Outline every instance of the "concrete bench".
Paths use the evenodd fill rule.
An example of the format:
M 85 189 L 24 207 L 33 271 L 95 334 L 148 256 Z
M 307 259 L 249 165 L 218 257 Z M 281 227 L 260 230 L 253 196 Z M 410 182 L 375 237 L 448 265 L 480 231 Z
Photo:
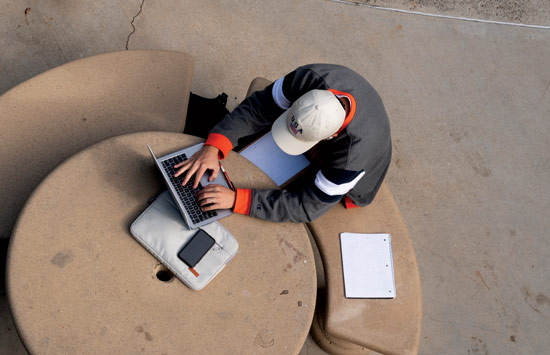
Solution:
M 421 285 L 418 268 L 413 246 L 404 221 L 391 193 L 385 183 L 381 187 L 374 201 L 368 207 L 346 210 L 342 204 L 338 204 L 322 217 L 307 225 L 319 249 L 325 277 L 325 289 L 318 292 L 317 308 L 312 326 L 312 334 L 315 341 L 326 351 L 332 354 L 367 354 L 373 351 L 389 354 L 414 354 L 418 352 L 420 340 L 422 317 L 422 300 Z M 346 299 L 344 295 L 343 275 L 339 237 L 340 232 L 367 233 L 391 233 L 394 262 L 394 269 L 397 295 L 395 299 Z M 250 85 L 247 96 L 255 91 L 263 89 L 272 82 L 263 78 L 255 78 Z
M 422 302 L 421 285 L 418 268 L 413 246 L 404 221 L 391 193 L 384 182 L 381 187 L 374 201 L 367 207 L 346 210 L 342 204 L 338 204 L 323 216 L 308 225 L 320 251 L 326 279 L 325 297 L 321 296 L 318 301 L 315 317 L 312 328 L 313 337 L 324 350 L 336 354 L 364 354 L 372 350 L 386 354 L 416 354 L 419 348 L 422 318 Z M 392 240 L 396 293 L 396 299 L 346 299 L 344 295 L 343 276 L 339 236 L 340 232 L 365 233 L 390 233 Z
M 0 110 L 2 118 L 2 127 L 0 131 L 1 152 L 0 159 L 0 190 L 4 199 L 0 211 L 0 240 L 9 238 L 16 218 L 28 196 L 49 171 L 72 155 L 86 147 L 113 136 L 140 131 L 162 131 L 183 132 L 194 67 L 193 59 L 189 54 L 166 51 L 122 51 L 94 56 L 78 60 L 50 70 L 24 82 L 0 96 Z

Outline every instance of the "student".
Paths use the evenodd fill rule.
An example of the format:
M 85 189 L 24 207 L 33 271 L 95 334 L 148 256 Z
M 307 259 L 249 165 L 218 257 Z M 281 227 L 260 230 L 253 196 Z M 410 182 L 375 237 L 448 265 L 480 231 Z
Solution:
M 235 191 L 216 185 L 208 185 L 198 195 L 199 205 L 205 210 L 231 208 L 236 212 L 271 221 L 309 222 L 319 217 L 341 200 L 347 208 L 366 206 L 373 200 L 384 178 L 391 160 L 391 143 L 389 122 L 381 99 L 373 87 L 357 73 L 343 66 L 327 64 L 311 64 L 299 68 L 279 79 L 262 91 L 255 92 L 212 129 L 202 149 L 186 161 L 175 166 L 178 170 L 175 177 L 185 173 L 183 180 L 184 186 L 195 173 L 195 185 L 208 169 L 212 172 L 211 181 L 220 173 L 218 159 L 223 159 L 238 142 L 239 138 L 251 135 L 271 126 L 273 137 L 277 145 L 288 154 L 295 155 L 305 153 L 312 162 L 314 170 L 312 174 L 301 177 L 299 183 L 290 188 L 265 190 L 239 188 Z

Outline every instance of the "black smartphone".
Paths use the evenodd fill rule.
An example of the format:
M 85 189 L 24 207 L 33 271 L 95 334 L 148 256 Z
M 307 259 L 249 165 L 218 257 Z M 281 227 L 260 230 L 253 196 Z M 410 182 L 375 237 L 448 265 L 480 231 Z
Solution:
M 203 257 L 215 243 L 215 240 L 207 233 L 204 230 L 200 229 L 184 246 L 178 254 L 178 258 L 182 260 L 186 264 L 190 267 L 193 268 Z

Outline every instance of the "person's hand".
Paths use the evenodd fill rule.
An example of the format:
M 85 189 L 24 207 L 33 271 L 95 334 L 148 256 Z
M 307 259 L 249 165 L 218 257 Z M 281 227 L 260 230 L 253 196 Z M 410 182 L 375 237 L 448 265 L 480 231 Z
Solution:
M 218 157 L 219 148 L 209 145 L 205 145 L 189 159 L 175 165 L 173 169 L 179 169 L 173 177 L 177 177 L 187 171 L 182 182 L 182 186 L 187 184 L 191 178 L 195 173 L 194 189 L 198 186 L 201 178 L 207 170 L 212 171 L 208 181 L 212 181 L 217 178 L 220 169 Z
M 203 188 L 197 195 L 197 199 L 198 203 L 202 210 L 202 211 L 206 211 L 218 209 L 231 209 L 234 207 L 236 196 L 236 192 L 230 189 L 220 185 L 214 184 L 210 184 Z

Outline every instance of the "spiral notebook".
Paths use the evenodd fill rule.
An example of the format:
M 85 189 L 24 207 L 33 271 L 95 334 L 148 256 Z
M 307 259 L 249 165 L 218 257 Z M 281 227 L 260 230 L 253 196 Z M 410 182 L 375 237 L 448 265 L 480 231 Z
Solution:
M 284 152 L 278 147 L 273 138 L 271 132 L 269 132 L 242 150 L 240 154 L 258 167 L 267 175 L 279 186 L 283 186 L 311 164 L 304 154 L 296 155 L 290 155 Z
M 388 234 L 370 234 L 348 233 L 341 233 L 340 237 L 344 282 L 345 294 L 346 298 L 395 298 L 396 294 L 391 241 L 391 236 Z

